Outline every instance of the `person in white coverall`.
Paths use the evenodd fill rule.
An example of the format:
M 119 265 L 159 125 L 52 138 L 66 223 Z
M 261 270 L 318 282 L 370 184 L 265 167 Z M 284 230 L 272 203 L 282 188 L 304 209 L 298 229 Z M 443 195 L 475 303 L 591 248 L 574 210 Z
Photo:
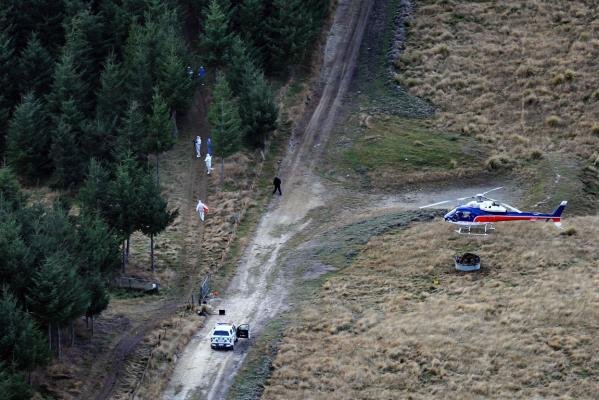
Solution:
M 208 207 L 200 200 L 199 199 L 196 208 L 196 212 L 198 213 L 199 217 L 203 222 L 205 218 L 205 215 L 208 211 Z
M 212 170 L 213 169 L 211 165 L 211 156 L 208 152 L 205 158 L 205 163 L 207 171 L 207 175 L 208 173 L 209 175 Z
M 202 141 L 200 136 L 197 136 L 195 140 L 194 141 L 195 149 L 196 153 L 196 157 L 199 158 L 201 157 L 201 143 Z

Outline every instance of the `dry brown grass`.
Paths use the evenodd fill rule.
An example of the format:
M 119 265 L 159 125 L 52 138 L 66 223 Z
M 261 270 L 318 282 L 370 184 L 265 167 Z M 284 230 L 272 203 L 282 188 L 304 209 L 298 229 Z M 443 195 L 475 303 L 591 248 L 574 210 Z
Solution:
M 563 235 L 550 224 L 536 223 L 500 224 L 497 234 L 484 238 L 458 236 L 438 221 L 416 225 L 409 229 L 373 239 L 352 265 L 324 282 L 321 294 L 299 309 L 296 323 L 290 326 L 274 363 L 275 369 L 264 394 L 264 399 L 374 399 L 575 398 L 593 399 L 599 391 L 599 321 L 599 263 L 596 244 L 599 240 L 599 215 L 591 218 L 571 218 L 564 224 L 577 227 Z M 484 264 L 481 272 L 466 274 L 454 272 L 451 258 L 456 252 L 474 249 L 481 255 Z
M 253 189 L 258 169 L 259 162 L 256 157 L 252 158 L 245 154 L 239 153 L 225 160 L 223 188 L 219 186 L 220 178 L 220 159 L 215 163 L 210 185 L 209 196 L 206 202 L 209 207 L 209 212 L 204 223 L 202 264 L 211 271 L 215 271 L 222 266 L 222 262 L 228 251 L 231 243 L 235 237 L 237 227 L 249 207 L 255 204 Z
M 497 157 L 512 153 L 514 134 L 534 141 L 541 152 L 562 151 L 577 154 L 587 160 L 599 144 L 596 126 L 599 120 L 599 97 L 597 76 L 599 53 L 599 13 L 596 2 L 591 0 L 531 0 L 481 1 L 471 2 L 452 0 L 442 1 L 424 0 L 418 2 L 410 27 L 405 53 L 395 62 L 397 72 L 395 79 L 407 86 L 412 93 L 431 101 L 440 108 L 436 118 L 437 128 L 477 136 L 482 142 L 493 143 L 492 150 Z M 514 156 L 519 160 L 527 159 L 525 153 Z
M 177 360 L 177 355 L 181 353 L 195 332 L 203 325 L 204 317 L 199 317 L 195 312 L 195 308 L 178 310 L 177 315 L 168 320 L 163 322 L 160 328 L 150 333 L 144 340 L 143 344 L 129 362 L 127 366 L 127 375 L 130 379 L 122 382 L 117 393 L 112 397 L 116 400 L 145 399 L 159 399 L 167 382 L 164 378 L 170 376 Z

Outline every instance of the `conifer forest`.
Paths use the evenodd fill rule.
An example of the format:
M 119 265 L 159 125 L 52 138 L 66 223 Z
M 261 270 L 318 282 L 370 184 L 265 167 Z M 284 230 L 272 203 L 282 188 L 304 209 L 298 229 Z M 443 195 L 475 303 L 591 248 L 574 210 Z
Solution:
M 38 390 L 31 383 L 31 373 L 42 370 L 75 340 L 73 322 L 84 318 L 93 333 L 93 320 L 109 306 L 109 287 L 115 276 L 127 271 L 130 235 L 139 231 L 152 239 L 172 223 L 180 211 L 168 205 L 159 178 L 161 156 L 179 141 L 177 124 L 187 113 L 200 81 L 211 88 L 208 117 L 215 158 L 219 162 L 241 150 L 261 148 L 277 126 L 278 110 L 271 79 L 287 76 L 296 65 L 304 63 L 323 24 L 329 5 L 327 0 L 1 0 L 0 5 L 0 241 L 0 398 L 8 400 L 30 399 Z M 30 191 L 44 186 L 61 195 L 42 203 L 30 197 Z M 198 76 L 198 67 L 205 66 L 206 76 Z

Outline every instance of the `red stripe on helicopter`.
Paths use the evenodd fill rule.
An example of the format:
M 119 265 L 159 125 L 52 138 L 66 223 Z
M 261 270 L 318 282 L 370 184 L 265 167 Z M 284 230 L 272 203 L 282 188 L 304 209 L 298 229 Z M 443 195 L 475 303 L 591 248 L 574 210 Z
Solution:
M 558 217 L 538 216 L 519 216 L 511 215 L 513 216 L 507 215 L 484 215 L 482 216 L 477 216 L 474 218 L 474 222 L 489 223 L 505 221 L 526 220 L 532 221 L 537 220 L 550 220 L 554 222 L 560 222 L 562 218 Z

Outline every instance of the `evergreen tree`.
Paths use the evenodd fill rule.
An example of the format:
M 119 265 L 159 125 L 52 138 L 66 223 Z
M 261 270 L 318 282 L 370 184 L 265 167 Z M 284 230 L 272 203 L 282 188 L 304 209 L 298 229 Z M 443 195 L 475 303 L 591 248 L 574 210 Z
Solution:
M 265 15 L 265 0 L 246 0 L 240 5 L 239 12 L 239 28 L 240 34 L 247 46 L 253 58 L 258 65 L 264 65 L 264 62 L 267 57 L 267 27 Z
M 161 57 L 158 84 L 160 91 L 163 95 L 169 111 L 176 111 L 182 113 L 186 111 L 190 99 L 193 92 L 192 82 L 189 78 L 185 69 L 185 64 L 182 58 L 178 53 L 176 46 L 172 45 L 167 48 L 166 53 Z
M 48 124 L 44 108 L 40 102 L 33 93 L 28 93 L 23 98 L 22 102 L 16 109 L 10 122 L 7 140 L 7 147 L 6 156 L 8 162 L 18 174 L 30 182 L 34 182 L 37 179 L 46 175 L 49 170 L 49 147 L 51 134 L 47 129 Z
M 125 65 L 127 88 L 127 92 L 129 95 L 129 100 L 135 100 L 142 108 L 145 111 L 149 110 L 149 105 L 151 105 L 153 84 L 154 80 L 155 60 L 157 60 L 157 50 L 154 43 L 156 33 L 152 26 L 149 28 L 136 23 L 131 25 L 130 32 L 127 41 L 125 52 Z
M 48 338 L 50 349 L 52 345 L 53 329 L 57 332 L 57 352 L 59 359 L 61 356 L 61 328 L 74 319 L 84 314 L 90 303 L 90 299 L 80 278 L 77 273 L 76 265 L 73 259 L 63 252 L 59 252 L 46 258 L 39 270 L 34 273 L 27 300 L 29 308 L 38 319 L 48 326 Z
M 175 219 L 178 215 L 178 210 L 170 211 L 167 208 L 167 203 L 163 198 L 157 185 L 150 179 L 146 179 L 142 190 L 144 202 L 144 207 L 140 210 L 142 211 L 141 222 L 141 231 L 145 234 L 150 236 L 150 259 L 151 269 L 153 272 L 155 267 L 154 256 L 154 237 L 166 229 Z
M 0 298 L 0 359 L 15 370 L 28 372 L 41 365 L 45 364 L 48 359 L 48 355 L 45 342 L 43 337 L 30 315 L 19 306 L 15 297 L 5 287 L 2 291 Z
M 85 312 L 86 320 L 91 318 L 91 334 L 93 337 L 94 331 L 94 318 L 107 308 L 110 300 L 107 285 L 107 281 L 104 277 L 97 273 L 85 275 L 84 280 L 86 289 L 90 297 L 90 304 Z
M 88 167 L 88 171 L 84 182 L 79 191 L 79 202 L 84 213 L 85 214 L 95 214 L 103 216 L 106 216 L 109 200 L 107 197 L 109 185 L 109 174 L 96 159 L 91 159 Z
M 127 257 L 128 253 L 127 249 L 129 239 L 132 233 L 138 229 L 140 217 L 140 207 L 143 206 L 143 201 L 138 190 L 141 186 L 140 182 L 145 174 L 139 167 L 133 159 L 131 154 L 125 154 L 117 166 L 114 179 L 110 183 L 108 190 L 108 196 L 110 199 L 110 204 L 106 212 L 106 222 L 117 231 L 121 239 L 124 243 L 122 249 L 122 267 L 123 271 L 128 261 Z
M 5 151 L 5 139 L 9 117 L 12 109 L 16 95 L 16 81 L 14 78 L 14 69 L 13 65 L 14 59 L 14 44 L 9 34 L 4 30 L 0 30 L 0 86 L 2 90 L 0 94 L 0 155 Z
M 107 48 L 112 48 L 115 53 L 122 54 L 123 47 L 127 39 L 132 22 L 141 20 L 147 5 L 147 0 L 106 0 L 99 3 L 100 10 L 100 14 L 104 16 L 106 26 L 105 30 L 108 34 L 107 41 Z
M 93 318 L 108 307 L 109 299 L 107 284 L 109 279 L 119 265 L 118 240 L 103 220 L 98 214 L 88 213 L 83 213 L 79 220 L 77 231 L 77 241 L 74 252 L 80 265 L 80 274 L 90 298 L 90 303 L 85 314 L 87 318 L 91 318 L 93 336 Z
M 159 183 L 159 154 L 171 148 L 175 142 L 172 134 L 173 128 L 168 107 L 159 91 L 155 88 L 152 105 L 152 112 L 148 124 L 148 134 L 146 140 L 146 148 L 149 153 L 154 153 L 156 158 L 156 182 Z
M 314 33 L 312 29 L 313 24 L 310 10 L 306 8 L 302 0 L 273 0 L 274 11 L 267 22 L 268 26 L 268 40 L 267 45 L 270 57 L 270 66 L 272 70 L 282 70 L 289 65 L 295 64 L 301 61 L 304 57 L 307 49 Z
M 76 67 L 73 53 L 68 48 L 64 48 L 59 60 L 55 68 L 53 78 L 51 91 L 48 97 L 48 106 L 57 124 L 63 103 L 69 100 L 74 100 L 76 105 L 85 111 L 86 96 L 88 89 Z
M 209 66 L 223 66 L 226 62 L 226 57 L 227 51 L 231 44 L 231 35 L 229 32 L 229 21 L 227 16 L 221 8 L 217 0 L 212 0 L 206 15 L 205 31 L 201 38 L 202 47 L 205 53 L 203 56 Z
M 114 135 L 120 119 L 126 109 L 127 97 L 125 89 L 125 74 L 121 65 L 116 62 L 115 54 L 111 53 L 104 62 L 104 68 L 100 77 L 100 87 L 97 94 L 96 115 L 97 120 L 102 121 L 102 125 L 107 127 L 107 131 Z
M 240 114 L 246 137 L 248 143 L 255 146 L 263 146 L 269 134 L 276 129 L 276 123 L 278 116 L 278 108 L 274 101 L 274 97 L 271 89 L 262 72 L 257 69 L 250 62 L 246 66 L 243 77 L 244 86 L 241 92 Z
M 146 132 L 146 125 L 144 119 L 143 111 L 136 101 L 129 102 L 129 104 L 125 112 L 121 126 L 118 131 L 116 142 L 116 156 L 129 153 L 131 153 L 136 160 L 141 161 L 146 158 L 146 148 L 145 144 Z
M 29 38 L 26 47 L 22 52 L 19 59 L 19 66 L 20 74 L 19 81 L 20 93 L 26 93 L 32 91 L 39 97 L 48 93 L 52 80 L 52 72 L 54 65 L 54 61 L 51 54 L 43 45 L 34 31 Z
M 13 292 L 17 296 L 22 299 L 24 295 L 31 276 L 31 259 L 27 244 L 20 238 L 20 226 L 17 222 L 16 216 L 8 210 L 0 210 L 0 287 L 9 286 Z
M 224 178 L 224 159 L 238 151 L 240 147 L 240 139 L 242 135 L 241 128 L 241 122 L 237 102 L 233 99 L 230 87 L 224 75 L 220 71 L 217 75 L 216 84 L 213 93 L 213 98 L 210 109 L 208 113 L 208 118 L 212 132 L 211 136 L 215 154 L 221 157 L 221 185 Z
M 84 116 L 77 108 L 74 99 L 70 99 L 62 103 L 61 110 L 50 153 L 55 169 L 53 177 L 55 185 L 62 188 L 66 188 L 79 183 L 83 180 L 85 166 L 87 162 L 86 156 L 82 150 L 81 143 L 83 139 L 84 125 Z
M 248 52 L 245 44 L 239 36 L 233 37 L 231 48 L 229 52 L 229 62 L 226 71 L 226 77 L 234 94 L 238 96 L 241 95 L 242 89 L 244 82 L 244 76 L 245 70 L 248 64 L 253 64 L 253 61 Z
M 13 372 L 0 360 L 0 392 L 3 400 L 30 400 L 32 395 L 32 389 L 26 382 L 22 374 Z
M 10 211 L 16 211 L 25 205 L 26 197 L 22 191 L 14 174 L 11 169 L 7 167 L 0 168 L 0 198 L 3 202 L 4 206 Z

